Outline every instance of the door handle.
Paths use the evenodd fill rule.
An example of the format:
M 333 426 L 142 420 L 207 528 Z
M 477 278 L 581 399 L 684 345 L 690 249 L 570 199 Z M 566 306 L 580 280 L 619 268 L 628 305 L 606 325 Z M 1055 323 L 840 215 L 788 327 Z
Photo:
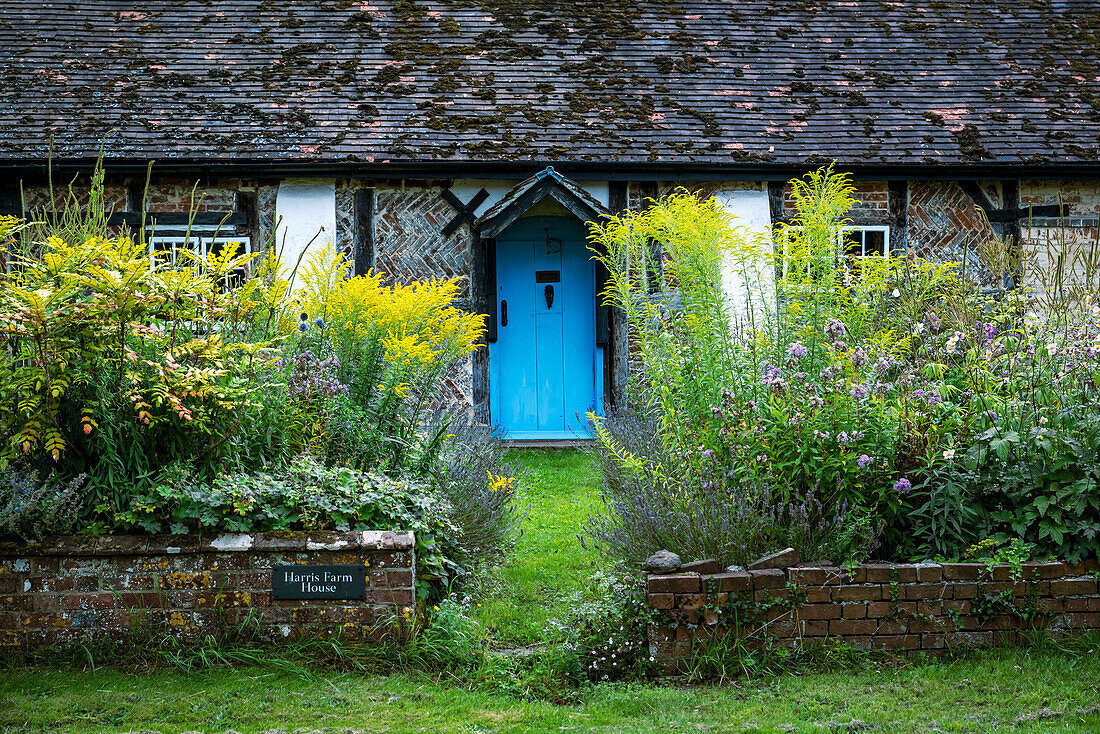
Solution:
M 546 285 L 544 289 L 544 295 L 546 302 L 548 310 L 552 308 L 553 303 L 554 299 L 554 289 L 552 285 Z
M 507 307 L 507 300 L 502 300 L 500 304 L 501 318 L 501 326 L 507 326 L 508 322 Z

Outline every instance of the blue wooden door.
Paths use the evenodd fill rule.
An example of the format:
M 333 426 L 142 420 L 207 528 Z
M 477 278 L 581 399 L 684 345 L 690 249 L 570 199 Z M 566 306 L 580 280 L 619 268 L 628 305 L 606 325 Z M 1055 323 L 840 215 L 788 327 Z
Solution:
M 498 236 L 496 245 L 498 318 L 497 340 L 491 347 L 490 404 L 493 423 L 504 429 L 508 439 L 566 438 L 587 436 L 587 412 L 602 409 L 598 386 L 600 350 L 595 347 L 595 270 L 586 245 L 584 225 L 576 219 L 561 217 L 531 217 L 519 219 Z

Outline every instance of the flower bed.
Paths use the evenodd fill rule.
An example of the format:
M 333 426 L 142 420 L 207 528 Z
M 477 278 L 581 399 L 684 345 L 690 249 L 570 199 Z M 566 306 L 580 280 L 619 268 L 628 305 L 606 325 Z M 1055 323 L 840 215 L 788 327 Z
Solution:
M 415 538 L 412 532 L 366 531 L 350 532 L 227 533 L 210 535 L 156 536 L 56 536 L 31 545 L 0 544 L 0 647 L 34 647 L 93 643 L 161 641 L 167 636 L 187 641 L 242 628 L 271 640 L 338 635 L 345 639 L 385 636 L 401 629 L 393 624 L 415 606 Z M 357 566 L 365 577 L 362 598 L 342 600 L 274 598 L 273 583 L 277 566 Z
M 1053 635 L 1076 635 L 1100 631 L 1100 563 L 1029 562 L 1018 566 L 975 563 L 865 564 L 845 570 L 831 565 L 712 573 L 684 572 L 647 575 L 646 600 L 653 617 L 647 631 L 651 655 L 664 673 L 682 671 L 711 644 L 737 641 L 750 646 L 844 645 L 857 650 L 884 649 L 903 653 L 923 651 L 933 654 L 958 646 L 979 646 L 1015 640 L 1027 630 L 1045 630 Z

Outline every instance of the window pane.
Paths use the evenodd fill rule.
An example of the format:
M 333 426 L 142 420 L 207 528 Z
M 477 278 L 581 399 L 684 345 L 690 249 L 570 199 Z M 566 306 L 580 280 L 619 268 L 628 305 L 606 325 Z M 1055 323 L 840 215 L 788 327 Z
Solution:
M 864 232 L 865 251 L 864 255 L 883 255 L 885 248 L 885 232 L 881 231 L 868 230 Z
M 863 250 L 862 232 L 859 230 L 848 230 L 844 235 L 844 249 L 847 256 L 862 256 Z

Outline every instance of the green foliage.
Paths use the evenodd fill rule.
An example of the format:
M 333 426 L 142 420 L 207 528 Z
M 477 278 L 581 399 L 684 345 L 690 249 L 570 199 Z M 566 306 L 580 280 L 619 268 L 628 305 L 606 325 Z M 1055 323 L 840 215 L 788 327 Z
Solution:
M 637 450 L 609 431 L 597 430 L 602 449 L 613 465 L 606 488 L 613 495 L 632 485 L 645 485 L 649 506 L 719 507 L 739 495 L 766 497 L 771 507 L 800 506 L 813 496 L 825 518 L 855 507 L 885 531 L 884 544 L 896 558 L 956 557 L 980 538 L 1022 539 L 1043 553 L 1074 560 L 1100 553 L 1100 430 L 1096 390 L 1100 374 L 1100 310 L 1083 280 L 1070 297 L 1001 288 L 1020 265 L 1015 245 L 990 233 L 968 246 L 982 264 L 928 262 L 904 252 L 855 257 L 846 254 L 841 233 L 852 202 L 849 178 L 824 168 L 790 184 L 797 214 L 789 225 L 776 226 L 770 250 L 734 230 L 715 202 L 701 203 L 684 193 L 661 200 L 643 215 L 633 215 L 594 229 L 594 239 L 608 251 L 602 260 L 612 273 L 607 298 L 626 313 L 644 365 L 639 403 L 655 412 L 660 445 Z M 705 512 L 693 512 L 668 525 L 687 538 L 714 532 Z M 608 524 L 642 537 L 635 529 L 662 524 L 608 505 Z M 646 279 L 640 272 L 650 240 L 665 247 L 662 277 Z M 722 300 L 723 280 L 744 285 L 737 307 Z M 734 272 L 722 273 L 717 263 L 723 259 Z M 1065 269 L 1065 258 L 1053 258 L 1054 267 Z M 982 291 L 979 280 L 997 287 Z M 847 555 L 858 557 L 860 542 Z
M 287 283 L 275 277 L 274 262 L 228 248 L 220 254 L 178 266 L 151 260 L 143 232 L 137 237 L 107 232 L 102 200 L 102 169 L 95 171 L 87 210 L 80 209 L 74 195 L 53 222 L 27 228 L 46 236 L 16 255 L 0 289 L 0 395 L 0 464 L 15 462 L 58 471 L 67 476 L 86 472 L 100 500 L 123 503 L 130 483 L 165 463 L 184 461 L 207 475 L 231 467 L 291 456 L 299 447 L 287 444 L 279 427 L 289 418 L 275 402 L 253 395 L 249 385 L 267 380 L 269 359 L 264 353 L 277 344 L 269 326 Z M 252 267 L 257 275 L 228 290 L 222 285 L 232 272 Z M 249 450 L 266 443 L 264 454 Z
M 646 629 L 651 613 L 646 604 L 644 589 L 636 575 L 596 571 L 588 580 L 587 587 L 574 593 L 570 598 L 564 618 L 552 620 L 552 627 L 576 657 L 584 676 L 589 680 L 597 682 L 644 678 L 653 673 L 653 659 L 649 654 Z
M 294 294 L 298 318 L 283 320 L 282 327 L 297 354 L 308 353 L 331 363 L 356 412 L 346 404 L 336 404 L 330 434 L 346 427 L 349 419 L 356 421 L 361 436 L 351 439 L 356 445 L 329 446 L 343 458 L 362 466 L 379 466 L 391 471 L 411 471 L 422 475 L 434 466 L 447 432 L 445 421 L 435 421 L 432 432 L 422 430 L 442 397 L 442 378 L 458 359 L 473 353 L 484 331 L 484 316 L 460 310 L 455 304 L 461 290 L 461 279 L 386 285 L 381 274 L 370 273 L 349 278 L 350 263 L 334 248 L 324 248 L 310 255 L 300 274 L 301 287 Z
M 0 536 L 14 536 L 30 542 L 37 541 L 52 534 L 69 532 L 76 528 L 80 516 L 84 510 L 85 498 L 84 487 L 87 477 L 81 474 L 67 481 L 54 474 L 41 481 L 36 471 L 0 469 Z
M 91 528 L 98 533 L 168 533 L 255 532 L 326 529 L 342 531 L 391 529 L 415 531 L 419 581 L 446 581 L 455 571 L 450 559 L 458 557 L 457 530 L 449 518 L 449 508 L 431 496 L 421 484 L 343 468 L 327 468 L 306 457 L 300 457 L 287 465 L 262 472 L 221 474 L 211 481 L 197 476 L 180 464 L 166 468 L 132 495 L 126 508 L 111 513 L 107 507 L 101 508 L 101 520 Z

